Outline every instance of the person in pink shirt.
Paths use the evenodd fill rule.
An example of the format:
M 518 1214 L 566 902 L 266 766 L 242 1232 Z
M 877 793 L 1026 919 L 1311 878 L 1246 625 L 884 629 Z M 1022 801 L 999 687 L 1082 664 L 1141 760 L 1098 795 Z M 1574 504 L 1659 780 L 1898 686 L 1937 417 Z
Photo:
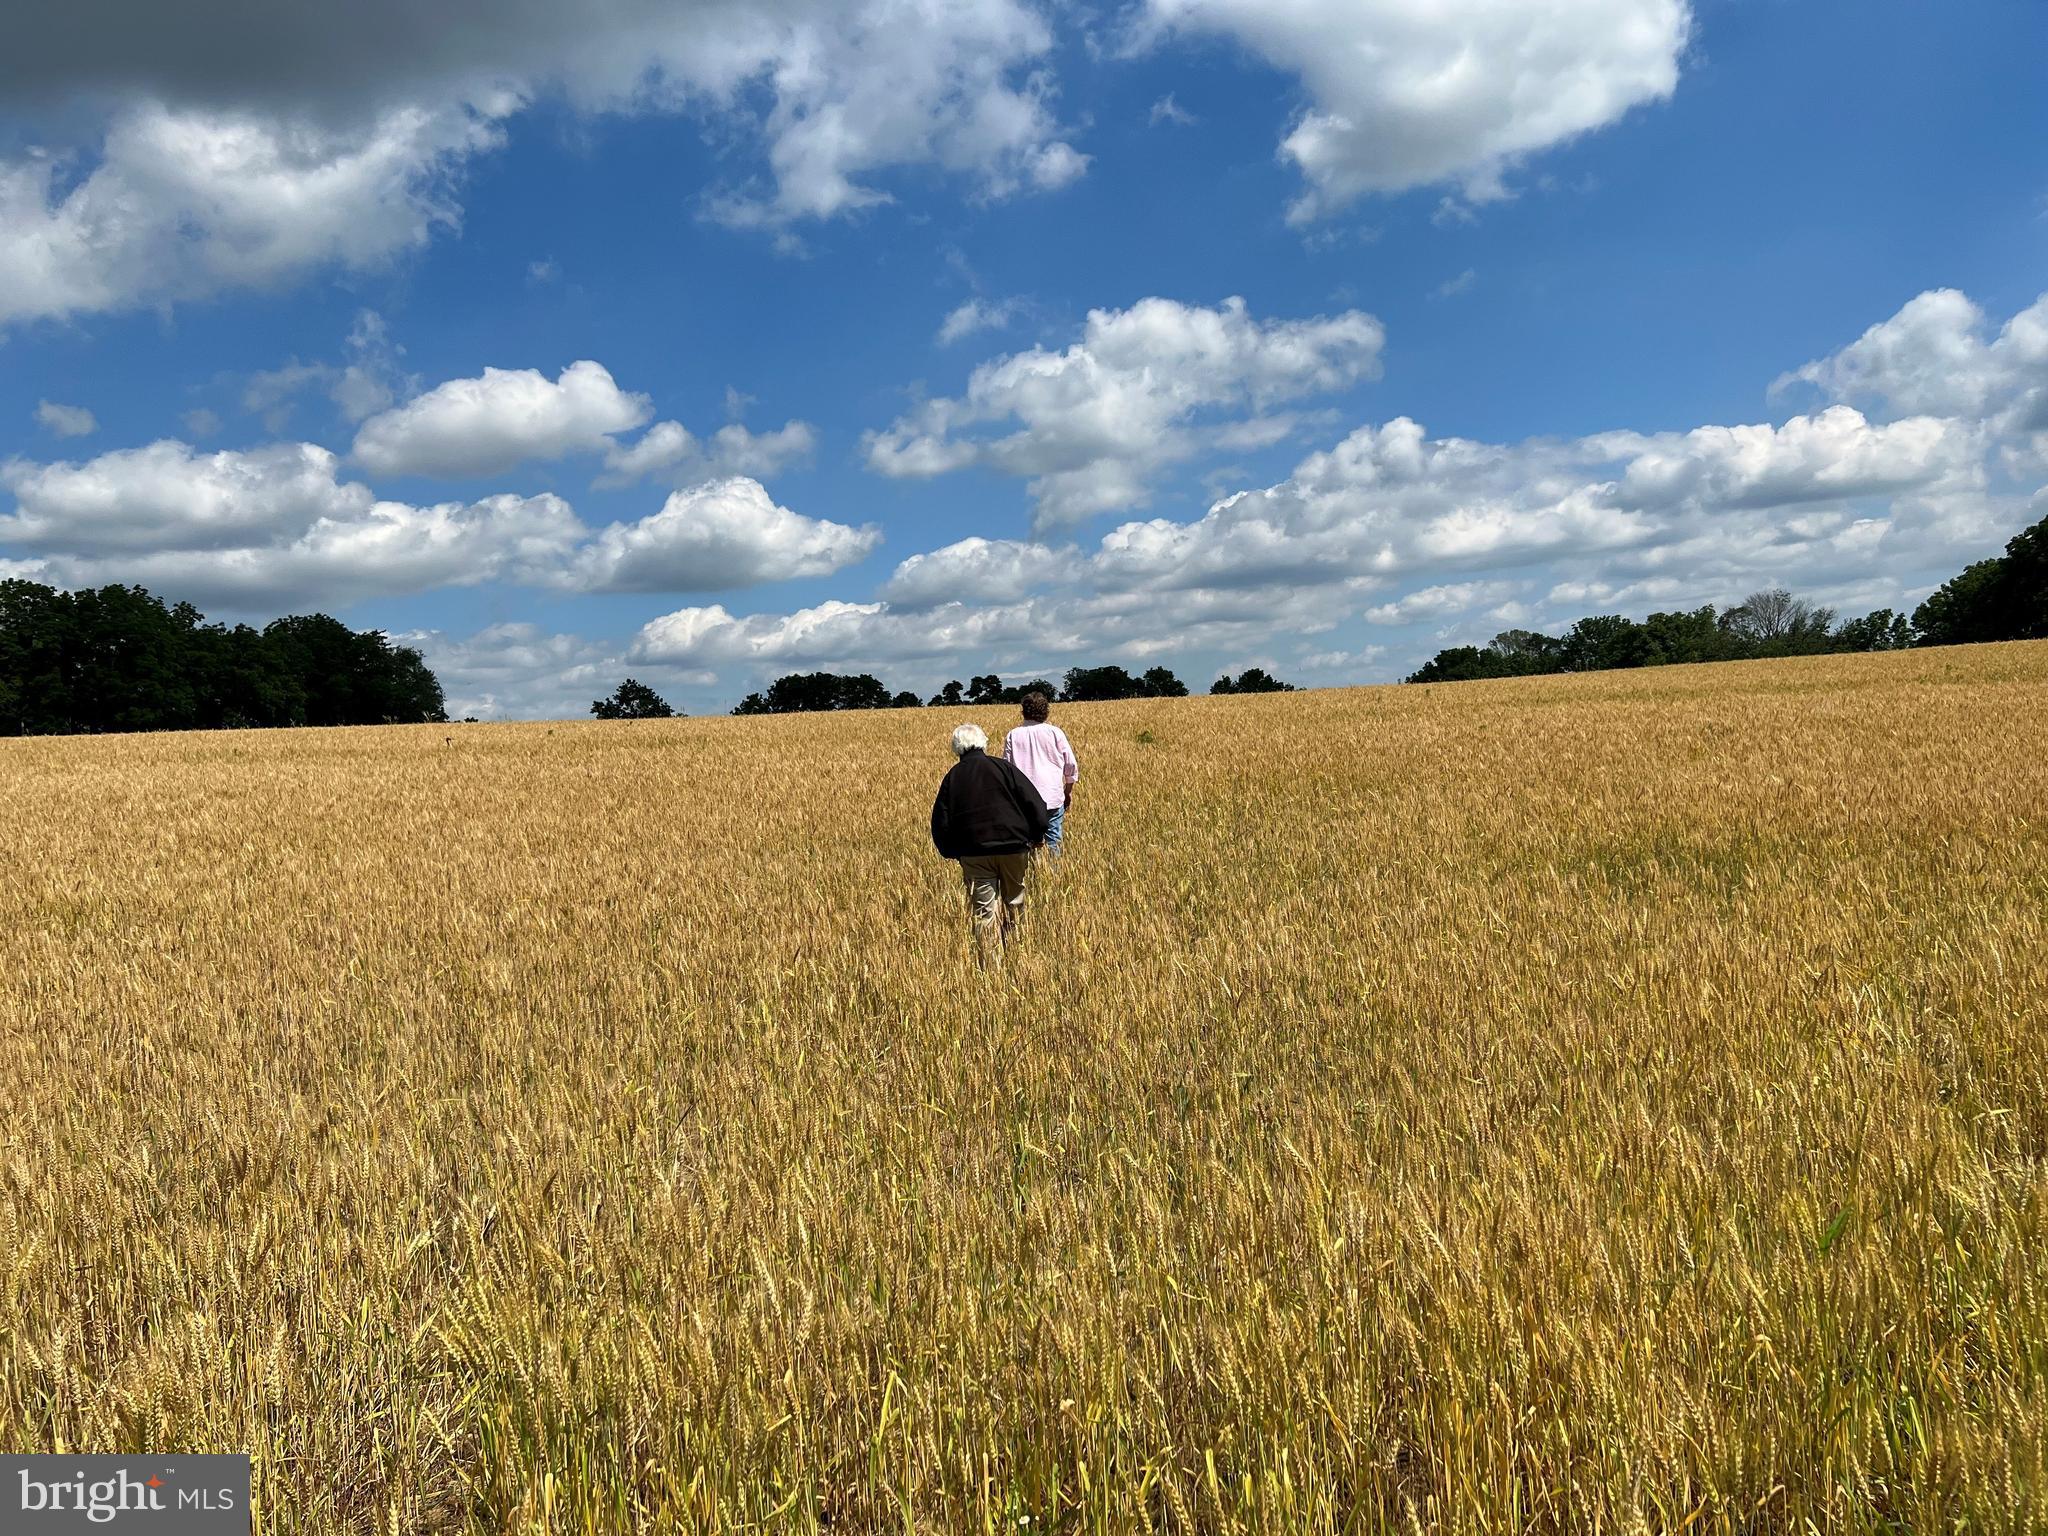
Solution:
M 1064 817 L 1071 805 L 1078 776 L 1078 761 L 1064 730 L 1049 723 L 1050 701 L 1044 692 L 1033 691 L 1021 696 L 1023 724 L 1007 732 L 1002 755 L 1029 778 L 1049 809 L 1051 821 L 1044 845 L 1050 855 L 1057 857 L 1061 849 Z

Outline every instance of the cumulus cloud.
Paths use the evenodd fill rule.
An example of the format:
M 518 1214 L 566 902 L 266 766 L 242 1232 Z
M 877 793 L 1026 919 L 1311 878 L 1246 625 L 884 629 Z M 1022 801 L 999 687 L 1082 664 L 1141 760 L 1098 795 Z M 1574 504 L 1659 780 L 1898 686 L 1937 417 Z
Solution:
M 810 461 L 816 450 L 816 430 L 806 422 L 794 419 L 775 431 L 755 433 L 736 421 L 719 428 L 708 441 L 699 440 L 676 420 L 656 422 L 631 446 L 615 446 L 606 453 L 606 471 L 599 483 L 614 486 L 631 484 L 652 477 L 695 480 L 735 476 L 769 479 L 790 467 Z
M 1311 634 L 1335 622 L 1352 593 L 1341 585 L 1299 592 L 1043 593 L 1009 604 L 952 602 L 913 610 L 881 600 L 859 604 L 835 600 L 786 614 L 764 613 L 736 616 L 721 605 L 683 608 L 646 623 L 627 652 L 629 660 L 678 666 L 739 666 L 755 677 L 782 668 L 831 666 L 869 668 L 937 660 L 1031 672 L 1078 657 L 1145 663 L 1189 649 L 1225 646 L 1281 631 Z
M 872 553 L 880 531 L 807 518 L 773 502 L 757 482 L 737 478 L 678 492 L 649 517 L 592 532 L 561 497 L 502 495 L 422 506 L 378 497 L 364 484 L 339 478 L 340 461 L 329 450 L 304 442 L 208 453 L 170 439 L 81 462 L 0 464 L 0 488 L 12 493 L 14 510 L 0 518 L 0 556 L 66 586 L 137 581 L 173 596 L 249 610 L 305 601 L 335 603 L 495 581 L 576 591 L 711 592 L 834 572 Z
M 574 454 L 613 450 L 613 434 L 636 429 L 652 412 L 647 396 L 621 391 L 607 369 L 592 360 L 573 362 L 552 382 L 536 370 L 485 369 L 480 378 L 450 380 L 400 406 L 365 420 L 354 442 L 353 457 L 372 473 L 457 478 L 489 476 L 530 460 L 552 461 Z
M 268 542 L 207 549 L 167 546 L 92 554 L 65 552 L 44 559 L 45 577 L 66 586 L 89 586 L 113 581 L 136 582 L 173 597 L 245 612 L 264 612 L 306 603 L 337 604 L 504 579 L 533 582 L 564 560 L 583 530 L 566 503 L 553 496 L 525 498 L 510 495 L 426 507 L 376 500 L 347 518 L 317 521 L 296 534 L 284 534 Z
M 662 592 L 711 592 L 795 578 L 829 575 L 867 556 L 880 544 L 880 530 L 871 526 L 859 528 L 802 516 L 776 504 L 757 481 L 733 477 L 670 494 L 660 512 L 633 523 L 615 524 L 602 531 L 561 576 L 561 584 L 591 591 Z
M 46 431 L 56 436 L 68 438 L 90 435 L 97 430 L 98 423 L 93 413 L 88 408 L 40 400 L 34 414 L 36 422 Z
M 312 444 L 286 444 L 245 452 L 199 453 L 181 442 L 165 440 L 140 448 L 114 451 L 83 463 L 28 464 L 16 461 L 0 469 L 0 483 L 15 496 L 15 512 L 0 519 L 0 543 L 96 557 L 123 551 L 224 550 L 256 538 L 295 537 L 321 520 L 346 521 L 363 517 L 374 500 L 367 487 L 337 482 L 335 455 Z
M 993 540 L 976 536 L 927 553 L 913 555 L 899 564 L 882 589 L 882 597 L 900 609 L 934 608 L 957 602 L 1016 603 L 1034 589 L 1076 569 L 1079 557 L 1072 548 L 1056 549 L 1043 544 L 1013 540 Z
M 933 165 L 968 180 L 983 197 L 1056 188 L 1084 173 L 1087 157 L 1064 140 L 1041 63 L 1054 41 L 1045 18 L 1024 0 L 932 0 L 908 18 L 897 0 L 599 0 L 571 7 L 539 0 L 467 0 L 427 6 L 392 0 L 335 7 L 200 0 L 171 9 L 143 0 L 87 0 L 14 18 L 0 61 L 0 101 L 22 117 L 75 123 L 77 102 L 125 102 L 94 145 L 47 144 L 0 163 L 0 323 L 180 301 L 235 287 L 267 285 L 322 266 L 369 267 L 417 246 L 458 218 L 453 188 L 471 157 L 502 142 L 498 124 L 533 100 L 556 95 L 584 112 L 699 113 L 723 140 L 741 126 L 760 144 L 761 174 L 709 205 L 730 223 L 778 227 L 888 202 L 870 178 L 899 165 Z
M 1511 584 L 1496 582 L 1469 582 L 1425 587 L 1407 594 L 1397 600 L 1367 608 L 1363 617 L 1375 624 L 1396 625 L 1450 617 L 1506 598 L 1515 590 Z
M 69 586 L 136 581 L 173 596 L 247 610 L 303 601 L 340 602 L 499 579 L 540 581 L 562 566 L 586 532 L 566 503 L 555 497 L 493 496 L 477 502 L 420 507 L 376 498 L 365 485 L 338 480 L 336 455 L 313 444 L 282 444 L 244 452 L 203 453 L 169 440 L 75 464 L 8 464 L 0 480 L 15 498 L 15 511 L 0 519 L 0 548 L 17 547 L 39 555 L 42 577 Z
M 1081 340 L 1059 353 L 1037 348 L 978 366 L 961 398 L 931 400 L 865 440 L 869 467 L 891 477 L 927 478 L 976 465 L 1028 479 L 1040 529 L 1147 504 L 1152 476 L 1221 433 L 1259 433 L 1256 420 L 1276 403 L 1343 389 L 1378 374 L 1384 332 L 1376 318 L 1358 311 L 1301 321 L 1258 321 L 1238 297 L 1212 309 L 1151 297 L 1124 311 L 1091 311 Z
M 1226 498 L 1194 522 L 1151 521 L 1126 524 L 1106 535 L 1093 563 L 1101 578 L 1122 585 L 1200 586 L 1319 582 L 1366 575 L 1389 580 L 1441 577 L 1442 573 L 1511 570 L 1561 558 L 1620 568 L 1688 563 L 1707 582 L 1764 574 L 1819 557 L 1830 544 L 1868 562 L 1869 524 L 1884 534 L 1891 524 L 1858 514 L 1858 504 L 1898 497 L 1973 494 L 1981 489 L 1981 438 L 1969 424 L 1918 417 L 1876 426 L 1847 406 L 1777 425 L 1702 428 L 1687 434 L 1604 434 L 1567 442 L 1540 440 L 1504 445 L 1430 436 L 1406 417 L 1354 432 L 1330 450 L 1310 455 L 1280 484 Z
M 1997 434 L 2048 455 L 2048 293 L 2011 318 L 1991 336 L 1985 313 L 1961 291 L 1943 288 L 1922 293 L 1842 350 L 1781 377 L 1773 387 L 1778 392 L 1797 382 L 1815 386 L 1831 397 L 1861 402 L 1887 413 L 1920 413 L 1982 419 Z
M 1140 43 L 1174 31 L 1225 35 L 1302 80 L 1313 104 L 1298 116 L 1280 148 L 1310 184 L 1292 211 L 1297 220 L 1311 219 L 1366 194 L 1455 181 L 1469 202 L 1504 196 L 1503 175 L 1532 154 L 1615 122 L 1633 107 L 1664 99 L 1674 91 L 1691 20 L 1686 0 L 1466 0 L 1451 6 L 1428 0 L 1146 0 Z
M 500 141 L 492 112 L 466 105 L 391 108 L 355 127 L 336 127 L 312 118 L 276 118 L 238 110 L 181 109 L 149 102 L 126 110 L 112 122 L 95 164 L 82 174 L 66 155 L 39 149 L 0 163 L 0 324 L 198 298 L 224 288 L 267 286 L 316 266 L 372 267 L 425 243 L 435 230 L 457 223 L 447 179 L 468 157 Z

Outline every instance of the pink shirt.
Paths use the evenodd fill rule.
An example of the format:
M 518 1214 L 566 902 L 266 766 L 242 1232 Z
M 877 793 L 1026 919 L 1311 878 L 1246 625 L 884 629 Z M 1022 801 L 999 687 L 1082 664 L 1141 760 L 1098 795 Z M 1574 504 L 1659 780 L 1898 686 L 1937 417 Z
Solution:
M 1078 762 L 1068 739 L 1058 725 L 1039 723 L 1013 728 L 1005 738 L 1003 755 L 1032 781 L 1049 809 L 1059 810 L 1065 803 L 1067 787 L 1078 780 Z

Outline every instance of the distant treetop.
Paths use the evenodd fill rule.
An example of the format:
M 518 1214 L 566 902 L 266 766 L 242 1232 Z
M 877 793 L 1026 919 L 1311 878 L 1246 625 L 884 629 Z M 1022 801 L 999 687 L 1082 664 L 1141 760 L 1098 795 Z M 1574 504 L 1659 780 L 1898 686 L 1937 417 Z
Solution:
M 1261 667 L 1246 668 L 1235 680 L 1227 675 L 1218 678 L 1209 691 L 1212 695 L 1253 694 L 1297 691 L 1294 685 L 1281 681 Z
M 593 701 L 589 712 L 598 719 L 615 720 L 674 717 L 677 711 L 649 686 L 634 679 L 626 678 L 610 697 Z

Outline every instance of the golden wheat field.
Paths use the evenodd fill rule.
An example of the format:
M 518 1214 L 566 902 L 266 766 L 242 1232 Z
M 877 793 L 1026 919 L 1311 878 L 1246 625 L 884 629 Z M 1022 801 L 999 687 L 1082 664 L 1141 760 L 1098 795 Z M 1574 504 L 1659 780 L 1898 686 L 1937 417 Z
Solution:
M 1067 859 L 1034 890 L 1027 941 L 999 974 L 973 966 L 959 882 L 925 835 L 951 712 L 0 742 L 0 1449 L 252 1451 L 262 1532 L 2003 1531 L 2048 1522 L 2048 643 L 1476 684 L 1060 708 L 1084 764 Z

